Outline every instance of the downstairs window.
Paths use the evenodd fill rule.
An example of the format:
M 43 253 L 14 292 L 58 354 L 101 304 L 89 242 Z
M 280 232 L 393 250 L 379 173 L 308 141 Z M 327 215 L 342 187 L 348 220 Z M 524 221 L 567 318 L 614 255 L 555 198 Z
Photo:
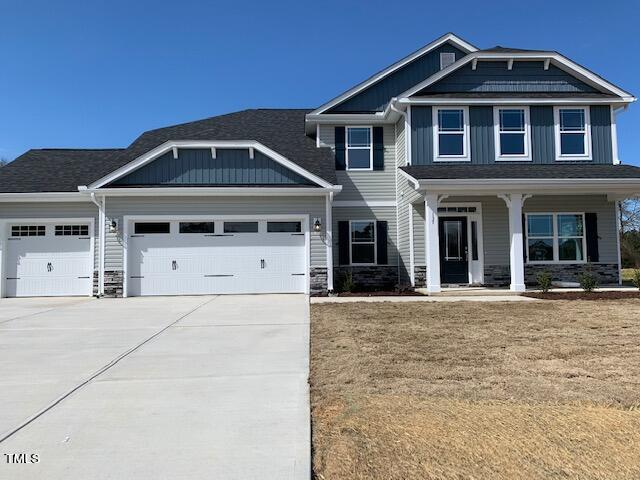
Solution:
M 526 214 L 527 259 L 528 263 L 581 263 L 585 261 L 586 244 L 585 231 L 585 221 L 583 213 L 557 213 L 539 214 Z

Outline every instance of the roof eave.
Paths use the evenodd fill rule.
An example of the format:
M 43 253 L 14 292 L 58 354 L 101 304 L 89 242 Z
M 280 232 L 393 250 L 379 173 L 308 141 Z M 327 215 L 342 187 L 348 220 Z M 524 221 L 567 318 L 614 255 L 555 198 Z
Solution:
M 406 172 L 403 172 L 413 184 L 416 190 L 452 194 L 513 193 L 533 193 L 558 195 L 558 188 L 562 186 L 562 194 L 583 194 L 587 193 L 627 195 L 631 196 L 640 194 L 640 178 L 602 178 L 580 179 L 554 178 L 538 179 L 516 178 L 502 178 L 480 179 L 475 178 L 441 179 L 418 179 Z

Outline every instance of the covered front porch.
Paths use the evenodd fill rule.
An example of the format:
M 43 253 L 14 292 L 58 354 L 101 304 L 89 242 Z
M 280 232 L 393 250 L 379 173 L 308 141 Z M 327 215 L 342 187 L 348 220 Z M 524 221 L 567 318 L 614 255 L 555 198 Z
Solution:
M 592 273 L 600 285 L 617 285 L 621 283 L 618 217 L 618 202 L 640 191 L 638 179 L 595 180 L 550 178 L 542 179 L 414 179 L 410 182 L 418 195 L 411 201 L 413 211 L 411 285 L 430 294 L 438 293 L 445 289 L 475 286 L 505 288 L 517 293 L 536 286 L 538 274 L 547 272 L 557 286 L 577 287 L 581 274 Z

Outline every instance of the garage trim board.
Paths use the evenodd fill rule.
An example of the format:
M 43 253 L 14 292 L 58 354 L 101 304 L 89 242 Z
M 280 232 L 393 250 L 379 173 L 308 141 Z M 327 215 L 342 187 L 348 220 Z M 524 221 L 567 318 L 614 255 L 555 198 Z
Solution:
M 198 222 L 253 221 L 258 222 L 281 221 L 299 221 L 301 225 L 301 231 L 298 235 L 304 235 L 304 272 L 297 272 L 296 275 L 303 273 L 305 277 L 304 289 L 303 293 L 309 294 L 310 288 L 310 244 L 309 215 L 280 215 L 276 214 L 262 215 L 213 215 L 127 215 L 123 216 L 123 228 L 122 232 L 123 240 L 123 297 L 131 296 L 130 263 L 133 254 L 130 243 L 135 233 L 133 228 L 134 222 Z M 173 229 L 171 235 L 175 234 Z
M 6 277 L 9 270 L 8 260 L 9 246 L 10 226 L 20 224 L 45 225 L 50 227 L 47 231 L 47 235 L 53 231 L 54 225 L 66 225 L 83 224 L 88 225 L 89 248 L 87 254 L 87 265 L 86 294 L 72 293 L 75 295 L 85 295 L 91 297 L 93 294 L 93 288 L 95 265 L 95 219 L 92 217 L 65 217 L 61 218 L 49 217 L 31 217 L 27 218 L 5 218 L 0 220 L 0 297 L 7 297 L 7 281 Z M 51 236 L 45 236 L 47 240 Z M 78 238 L 72 236 L 68 238 Z M 26 238 L 35 238 L 33 237 L 23 237 Z M 82 275 L 83 279 L 86 275 Z

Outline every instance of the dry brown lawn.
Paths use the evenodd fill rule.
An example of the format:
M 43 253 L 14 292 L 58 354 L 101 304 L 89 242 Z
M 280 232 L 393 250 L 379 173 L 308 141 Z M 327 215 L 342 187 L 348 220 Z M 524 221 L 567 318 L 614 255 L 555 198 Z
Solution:
M 317 479 L 530 479 L 640 479 L 640 356 L 640 299 L 607 301 L 547 301 L 514 303 L 374 303 L 320 304 L 312 305 L 311 380 L 314 473 Z

